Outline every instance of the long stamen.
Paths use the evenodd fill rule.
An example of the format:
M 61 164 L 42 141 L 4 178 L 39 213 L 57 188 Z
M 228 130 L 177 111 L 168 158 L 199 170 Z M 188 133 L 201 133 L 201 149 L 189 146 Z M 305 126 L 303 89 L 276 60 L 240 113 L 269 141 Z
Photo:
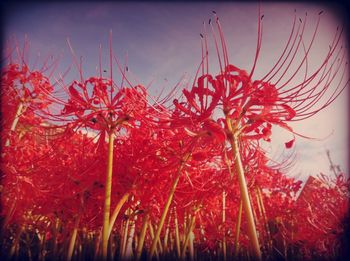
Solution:
M 263 18 L 263 16 L 261 16 L 261 8 L 260 3 L 259 1 L 258 16 L 258 30 L 257 34 L 258 34 L 257 44 L 256 51 L 254 59 L 253 66 L 249 75 L 249 78 L 252 78 L 256 66 L 260 51 L 261 45 L 262 31 L 261 22 Z
M 212 24 L 211 20 L 210 18 L 209 22 L 214 40 L 216 50 L 219 63 L 221 75 L 222 74 L 224 73 L 222 64 L 221 57 L 218 46 L 218 43 L 215 31 Z
M 289 70 L 293 62 L 296 57 L 296 56 L 299 51 L 300 46 L 302 42 L 302 37 L 304 33 L 306 26 L 306 21 L 307 15 L 305 15 L 304 24 L 300 18 L 299 22 L 303 24 L 301 34 L 300 32 L 299 39 L 295 48 L 294 52 L 290 58 L 290 59 L 286 67 L 282 73 L 276 81 L 274 81 L 274 85 L 278 86 L 279 82 L 284 79 L 284 77 Z M 294 73 L 294 77 L 295 75 L 297 73 Z M 285 57 L 288 58 L 289 58 L 289 56 Z M 277 87 L 280 88 L 284 88 L 282 87 Z M 283 86 L 285 86 L 284 84 Z
M 318 19 L 314 33 L 311 40 L 308 48 L 303 58 L 298 67 L 294 72 L 292 76 L 283 84 L 279 87 L 282 88 L 288 84 L 297 74 L 304 63 L 313 45 L 315 38 L 316 35 L 318 30 L 320 19 L 320 17 L 318 17 Z M 300 37 L 302 41 L 302 34 Z M 306 25 L 306 21 L 305 19 L 305 23 Z M 276 85 L 278 84 L 277 82 Z
M 78 64 L 78 60 L 73 48 L 72 47 L 71 43 L 70 42 L 69 38 L 67 38 L 67 43 L 70 49 L 71 53 L 73 57 L 73 60 L 78 71 L 80 76 L 80 81 L 82 82 L 84 81 L 83 76 L 82 68 L 81 67 L 79 63 Z
M 109 106 L 113 98 L 113 88 L 114 90 L 113 81 L 113 58 L 112 41 L 112 30 L 110 30 L 109 40 L 110 54 L 109 53 L 110 57 L 109 56 L 110 60 L 110 78 L 111 84 L 110 89 L 111 87 L 110 91 L 110 95 Z
M 99 78 L 102 78 L 102 44 L 100 44 L 99 47 Z

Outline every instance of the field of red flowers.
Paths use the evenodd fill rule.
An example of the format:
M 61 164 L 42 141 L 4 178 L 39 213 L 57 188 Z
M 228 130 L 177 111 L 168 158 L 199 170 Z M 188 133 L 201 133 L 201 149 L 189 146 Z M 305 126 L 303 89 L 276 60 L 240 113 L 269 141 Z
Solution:
M 25 53 L 28 48 L 15 45 L 5 52 L 5 61 L 1 70 L 2 129 L 1 142 L 1 260 L 123 260 L 127 259 L 252 260 L 338 260 L 347 255 L 350 181 L 345 173 L 333 168 L 335 175 L 310 177 L 305 184 L 285 174 L 294 158 L 273 164 L 261 145 L 262 141 L 270 141 L 274 126 L 278 126 L 290 132 L 294 137 L 299 136 L 290 126 L 289 122 L 306 120 L 331 104 L 348 85 L 346 53 L 339 43 L 342 29 L 336 31 L 322 62 L 313 71 L 308 66 L 308 56 L 317 35 L 318 24 L 309 40 L 304 40 L 305 23 L 295 18 L 292 31 L 281 55 L 266 75 L 256 80 L 254 76 L 261 46 L 263 15 L 258 17 L 258 38 L 253 67 L 249 70 L 238 68 L 229 61 L 224 35 L 219 19 L 215 13 L 200 35 L 202 46 L 202 58 L 193 84 L 177 92 L 181 85 L 158 97 L 152 97 L 144 85 L 134 85 L 128 77 L 128 68 L 120 62 L 110 49 L 110 77 L 103 77 L 101 66 L 97 75 L 83 76 L 82 65 L 69 44 L 79 77 L 66 83 L 64 74 L 58 79 L 52 76 L 56 66 L 56 60 L 48 60 L 39 68 L 29 66 Z M 207 42 L 213 40 L 217 51 L 215 59 L 208 55 Z M 296 141 L 294 138 L 280 145 L 291 151 Z M 214 59 L 219 65 L 219 72 L 211 70 Z M 122 79 L 121 84 L 115 80 L 117 74 Z M 301 53 L 302 60 L 293 59 Z

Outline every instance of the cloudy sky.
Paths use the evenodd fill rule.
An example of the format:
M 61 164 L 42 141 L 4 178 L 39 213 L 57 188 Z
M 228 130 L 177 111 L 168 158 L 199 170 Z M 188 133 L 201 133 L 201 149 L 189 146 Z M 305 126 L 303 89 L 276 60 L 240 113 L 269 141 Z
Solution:
M 190 81 L 194 76 L 201 59 L 200 35 L 203 31 L 203 21 L 207 24 L 214 10 L 218 13 L 224 31 L 231 63 L 250 72 L 253 62 L 256 48 L 257 36 L 258 3 L 245 4 L 224 2 L 218 3 L 209 2 L 193 3 L 178 2 L 173 4 L 156 2 L 124 3 L 113 3 L 109 2 L 99 3 L 32 3 L 17 5 L 8 5 L 4 10 L 4 38 L 12 46 L 14 37 L 21 44 L 26 34 L 30 42 L 30 55 L 29 60 L 33 60 L 40 53 L 42 59 L 51 54 L 61 58 L 56 73 L 62 71 L 73 62 L 67 42 L 68 38 L 77 55 L 83 59 L 83 71 L 85 76 L 96 75 L 99 63 L 99 45 L 102 44 L 102 67 L 109 72 L 108 55 L 109 31 L 113 34 L 113 52 L 123 63 L 126 58 L 132 80 L 146 85 L 152 81 L 151 90 L 155 95 L 164 87 L 169 90 L 178 83 L 183 76 Z M 304 36 L 306 41 L 311 38 L 320 11 L 325 11 L 322 15 L 315 43 L 308 57 L 310 71 L 324 59 L 337 27 L 342 25 L 341 16 L 328 7 L 311 4 L 294 4 L 263 3 L 261 7 L 264 22 L 261 54 L 254 77 L 258 79 L 267 72 L 282 52 L 291 31 L 295 10 L 298 17 L 304 18 L 306 11 L 308 20 Z M 302 177 L 309 175 L 316 175 L 320 172 L 330 174 L 329 165 L 325 151 L 329 149 L 334 162 L 348 172 L 348 91 L 328 108 L 311 119 L 293 124 L 293 128 L 299 133 L 316 138 L 321 140 L 310 140 L 297 137 L 295 149 L 297 162 L 290 172 L 295 175 L 302 173 Z M 276 129 L 272 144 L 265 145 L 272 157 L 283 153 L 284 143 L 292 138 L 292 134 Z M 209 58 L 213 61 L 212 72 L 217 71 L 216 55 L 210 39 Z M 78 76 L 77 70 L 73 69 L 68 77 Z

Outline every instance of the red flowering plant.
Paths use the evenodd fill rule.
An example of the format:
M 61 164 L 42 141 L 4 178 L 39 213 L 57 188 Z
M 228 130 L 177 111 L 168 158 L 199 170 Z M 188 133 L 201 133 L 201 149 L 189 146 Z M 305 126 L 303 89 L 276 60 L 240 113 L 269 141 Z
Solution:
M 285 254 L 288 248 L 288 243 L 286 235 L 291 231 L 291 223 L 290 221 L 292 216 L 294 203 L 301 186 L 302 181 L 297 181 L 293 178 L 286 176 L 281 170 L 270 168 L 263 168 L 263 170 L 259 169 L 256 169 L 250 191 L 253 203 L 255 207 L 255 216 L 259 233 L 264 239 L 261 245 L 265 257 L 275 258 L 282 255 L 286 258 Z
M 110 222 L 110 233 L 114 223 L 121 224 L 122 234 L 128 233 L 128 229 L 123 226 L 126 220 L 134 226 L 139 226 L 143 224 L 135 221 L 151 217 L 152 220 L 158 217 L 160 211 L 159 206 L 162 202 L 163 196 L 160 192 L 167 187 L 170 180 L 165 178 L 174 167 L 175 163 L 171 161 L 167 154 L 168 152 L 163 144 L 169 144 L 168 139 L 160 139 L 160 137 L 167 137 L 164 130 L 147 127 L 141 122 L 139 128 L 133 128 L 129 130 L 127 138 L 117 137 L 115 146 L 118 152 L 114 155 L 116 164 L 113 171 L 116 178 L 113 181 L 113 190 L 116 198 L 120 198 L 113 212 Z M 124 247 L 120 249 L 120 256 L 131 256 L 132 252 L 129 247 Z M 142 250 L 144 239 L 140 239 L 139 252 Z M 116 223 L 117 217 L 120 222 Z M 125 213 L 123 216 L 118 213 Z
M 150 250 L 150 258 L 154 255 L 157 247 L 157 243 L 160 237 L 161 232 L 169 211 L 181 176 L 189 166 L 189 160 L 195 148 L 196 141 L 191 138 L 185 136 L 181 130 L 175 129 L 161 145 L 158 155 L 164 160 L 167 165 L 154 180 L 154 181 L 158 180 L 160 186 L 154 189 L 155 194 L 153 196 L 157 197 L 157 201 L 152 205 L 160 210 L 160 216 Z M 164 191 L 168 191 L 167 196 L 164 197 Z M 169 145 L 172 147 L 165 147 L 165 145 Z M 163 190 L 159 189 L 163 188 Z
M 50 206 L 54 215 L 47 213 L 46 215 L 52 216 L 52 230 L 55 235 L 56 223 L 64 224 L 62 232 L 69 245 L 67 259 L 71 258 L 77 239 L 79 239 L 80 231 L 85 231 L 85 233 L 91 233 L 95 234 L 101 227 L 102 223 L 104 196 L 105 191 L 104 186 L 104 176 L 100 171 L 104 166 L 105 158 L 102 154 L 99 158 L 96 158 L 96 146 L 92 138 L 85 135 L 77 134 L 71 134 L 70 138 L 65 141 L 55 145 L 57 154 L 52 159 L 52 166 L 63 166 L 65 167 L 52 169 L 49 176 L 50 180 L 45 183 L 47 186 L 55 188 L 50 195 Z
M 46 191 L 35 184 L 35 176 L 41 164 L 41 159 L 47 158 L 45 154 L 49 151 L 48 145 L 38 143 L 34 135 L 25 135 L 20 139 L 11 139 L 12 145 L 7 147 L 2 154 L 1 171 L 2 190 L 1 205 L 1 215 L 3 219 L 1 226 L 3 237 L 12 232 L 13 240 L 6 243 L 12 243 L 12 248 L 4 243 L 4 249 L 11 249 L 10 256 L 12 256 L 21 236 L 26 230 L 31 231 L 36 227 L 41 230 L 47 221 L 46 217 L 41 217 L 40 221 L 37 216 L 32 215 L 33 211 L 42 207 L 36 200 L 44 195 Z
M 218 155 L 196 165 L 194 170 L 186 174 L 182 177 L 183 181 L 179 186 L 179 191 L 175 197 L 175 201 L 177 206 L 177 212 L 183 216 L 182 219 L 193 220 L 194 223 L 192 228 L 184 224 L 183 229 L 185 234 L 193 233 L 195 238 L 201 239 L 197 243 L 200 251 L 210 251 L 217 250 L 220 242 L 222 248 L 226 243 L 231 241 L 229 236 L 232 236 L 232 229 L 234 226 L 234 221 L 227 215 L 233 210 L 237 210 L 234 205 L 236 198 L 237 187 L 231 185 L 232 179 L 228 173 L 227 166 Z M 184 247 L 182 255 L 186 251 L 186 247 Z M 191 247 L 188 250 L 191 257 Z M 225 196 L 230 194 L 230 198 Z
M 261 255 L 244 173 L 245 165 L 245 153 L 255 148 L 258 149 L 261 140 L 270 141 L 272 132 L 272 125 L 276 125 L 286 129 L 294 134 L 292 128 L 288 126 L 288 122 L 302 120 L 312 116 L 332 103 L 340 94 L 348 84 L 349 80 L 344 78 L 346 68 L 344 59 L 345 53 L 339 44 L 343 30 L 337 30 L 330 48 L 323 61 L 314 71 L 310 73 L 307 66 L 309 52 L 312 48 L 317 34 L 321 12 L 318 19 L 314 32 L 309 43 L 305 43 L 304 36 L 307 15 L 297 26 L 295 16 L 290 36 L 283 52 L 269 72 L 259 80 L 253 80 L 254 73 L 257 63 L 262 42 L 262 25 L 263 15 L 260 19 L 260 7 L 259 9 L 258 32 L 257 48 L 253 66 L 250 72 L 238 68 L 230 63 L 222 29 L 218 18 L 214 11 L 214 19 L 216 23 L 220 39 L 216 37 L 214 27 L 210 21 L 218 56 L 220 73 L 214 76 L 209 73 L 208 63 L 207 35 L 202 33 L 202 74 L 190 90 L 183 90 L 184 98 L 183 102 L 174 99 L 175 112 L 182 119 L 182 123 L 190 135 L 199 131 L 193 126 L 200 126 L 205 129 L 215 129 L 215 136 L 223 143 L 226 139 L 231 146 L 235 165 L 235 170 L 238 175 L 243 204 L 248 223 L 249 237 L 252 243 L 255 255 L 258 259 Z M 303 50 L 302 58 L 299 63 L 293 58 Z M 293 145 L 294 139 L 284 144 L 288 149 Z M 304 75 L 299 83 L 293 84 L 298 78 L 300 74 Z M 301 70 L 306 65 L 306 71 Z M 217 120 L 212 120 L 214 115 Z M 221 52 L 218 50 L 221 45 Z
M 172 143 L 176 145 L 167 149 L 173 155 L 168 159 L 175 159 L 174 163 L 177 165 L 174 177 L 171 170 L 169 173 L 173 177 L 171 186 L 158 226 L 150 251 L 150 257 L 153 256 L 156 250 L 156 246 L 171 204 L 172 204 L 176 189 L 180 193 L 186 190 L 182 187 L 181 191 L 177 189 L 178 184 L 186 185 L 191 184 L 192 177 L 197 178 L 195 173 L 201 173 L 195 170 L 203 164 L 204 160 L 209 160 L 222 152 L 225 133 L 221 130 L 219 125 L 210 118 L 216 105 L 215 92 L 209 91 L 206 93 L 213 98 L 209 105 L 203 100 L 204 96 L 203 90 L 204 76 L 198 80 L 199 84 L 198 88 L 193 88 L 191 92 L 183 90 L 184 95 L 194 104 L 197 95 L 200 100 L 200 104 L 194 106 L 193 110 L 185 108 L 186 107 L 175 98 L 173 102 L 175 107 L 170 116 L 160 121 L 160 127 L 166 129 L 172 128 L 170 139 L 175 139 Z M 195 208 L 197 213 L 200 204 L 197 199 L 194 207 L 192 199 L 196 196 L 195 189 L 191 186 L 190 191 L 185 198 L 176 200 L 186 200 L 185 205 L 191 208 Z M 187 248 L 185 247 L 180 250 L 178 246 L 178 257 L 184 257 Z M 198 184 L 204 191 L 208 191 L 204 187 L 206 183 Z M 193 230 L 188 230 L 186 236 L 185 240 L 189 240 L 189 234 Z M 179 217 L 183 218 L 187 215 L 180 213 Z M 202 183 L 206 179 L 199 175 Z M 184 110 L 187 114 L 183 115 Z M 179 203 L 173 202 L 177 205 Z
M 115 137 L 121 137 L 117 142 L 122 142 L 123 139 L 128 139 L 130 128 L 140 129 L 145 124 L 149 126 L 155 123 L 154 114 L 159 114 L 159 110 L 148 102 L 149 99 L 146 88 L 141 85 L 132 86 L 126 76 L 128 69 L 127 67 L 121 68 L 118 61 L 110 49 L 110 77 L 106 78 L 102 77 L 102 70 L 100 64 L 100 75 L 90 77 L 84 80 L 82 72 L 81 65 L 76 62 L 76 57 L 73 50 L 70 46 L 76 64 L 80 75 L 80 81 L 74 80 L 69 85 L 64 84 L 63 80 L 59 82 L 68 97 L 68 102 L 53 96 L 50 98 L 58 104 L 63 105 L 61 112 L 55 114 L 48 110 L 47 119 L 59 122 L 62 128 L 67 128 L 75 130 L 84 128 L 95 137 L 99 137 L 96 145 L 98 149 L 97 154 L 104 153 L 106 136 L 108 136 L 107 170 L 105 187 L 105 199 L 102 244 L 102 255 L 105 259 L 107 255 L 107 244 L 111 229 L 109 228 L 113 164 L 114 158 L 113 150 L 116 145 L 114 141 Z M 122 77 L 122 82 L 119 86 L 113 78 L 113 66 L 116 62 Z M 155 100 L 155 106 L 158 106 Z
M 304 257 L 311 260 L 320 256 L 331 259 L 339 255 L 342 247 L 340 240 L 345 231 L 344 221 L 348 214 L 350 193 L 349 195 L 350 181 L 342 172 L 337 177 L 331 178 L 322 174 L 315 178 L 311 176 L 306 183 L 293 208 L 293 220 L 294 222 L 293 231 L 289 232 L 288 239 L 295 243 Z
M 5 215 L 5 221 L 3 225 L 4 230 L 9 223 L 26 223 L 18 221 L 24 218 L 32 218 L 27 213 L 32 211 L 31 205 L 34 205 L 36 195 L 40 194 L 41 190 L 36 188 L 33 177 L 36 171 L 47 158 L 47 153 L 51 152 L 50 147 L 45 139 L 46 133 L 42 126 L 44 122 L 42 118 L 37 115 L 43 110 L 49 106 L 50 102 L 47 98 L 54 89 L 54 85 L 50 83 L 49 77 L 53 72 L 58 60 L 51 60 L 50 64 L 48 59 L 45 61 L 41 68 L 37 69 L 34 64 L 32 66 L 26 58 L 29 52 L 27 38 L 22 51 L 16 42 L 13 50 L 5 49 L 4 54 L 5 58 L 1 72 L 1 95 L 2 103 L 1 110 L 2 142 L 1 178 L 4 184 L 3 197 L 3 208 L 2 214 Z
M 39 237 L 48 240 L 50 235 L 53 243 L 63 245 L 62 241 L 58 243 L 58 236 L 57 225 L 65 224 L 62 229 L 61 240 L 71 237 L 71 232 L 78 225 L 75 221 L 81 219 L 83 224 L 90 229 L 101 225 L 101 221 L 91 225 L 91 220 L 95 219 L 101 211 L 96 208 L 97 201 L 103 202 L 103 191 L 96 180 L 102 175 L 96 175 L 99 169 L 97 164 L 90 165 L 94 156 L 92 139 L 79 134 L 70 134 L 68 139 L 50 140 L 46 142 L 38 141 L 35 136 L 28 133 L 19 141 L 8 147 L 8 152 L 11 156 L 3 158 L 6 163 L 2 165 L 3 175 L 2 179 L 4 187 L 2 194 L 3 213 L 5 217 L 4 229 L 8 223 L 7 231 L 19 225 L 21 226 L 14 232 L 15 238 L 12 242 L 13 248 L 20 244 L 19 239 L 27 233 L 35 233 Z M 55 250 L 50 249 L 54 252 L 46 252 L 51 256 L 55 256 Z M 94 163 L 100 163 L 99 159 Z
M 169 128 L 150 128 L 146 126 L 141 122 L 139 128 L 130 129 L 128 138 L 122 139 L 117 139 L 116 147 L 119 153 L 115 155 L 116 165 L 114 172 L 118 177 L 113 182 L 117 189 L 112 189 L 123 195 L 122 199 L 128 198 L 131 199 L 125 211 L 129 217 L 130 213 L 139 213 L 143 218 L 141 231 L 146 231 L 142 228 L 147 226 L 148 223 L 158 221 L 159 224 L 164 224 L 178 182 L 183 174 L 184 169 L 190 173 L 192 173 L 191 167 L 198 161 L 197 155 L 200 155 L 199 148 L 194 147 L 193 139 L 187 135 L 180 129 L 169 130 Z M 141 235 L 136 255 L 140 257 L 146 234 Z M 124 201 L 117 205 L 115 214 L 110 222 L 115 222 L 122 205 L 126 202 Z M 130 256 L 132 252 L 128 247 L 120 249 L 122 256 Z M 194 156 L 184 160 L 182 156 L 190 153 Z M 170 196 L 164 197 L 164 191 L 168 191 L 170 186 Z M 153 231 L 160 237 L 161 230 L 158 225 L 157 231 Z M 137 219 L 137 214 L 131 214 L 132 219 Z M 165 204 L 165 209 L 161 209 Z
M 18 122 L 23 121 L 20 125 L 25 128 L 28 128 L 32 125 L 39 125 L 42 120 L 38 117 L 34 117 L 34 114 L 38 114 L 40 110 L 45 109 L 50 103 L 48 96 L 52 93 L 54 86 L 49 79 L 53 72 L 57 64 L 57 60 L 51 59 L 50 63 L 46 60 L 40 69 L 36 69 L 35 65 L 31 65 L 25 58 L 27 54 L 29 42 L 26 38 L 22 52 L 17 43 L 14 50 L 5 49 L 4 54 L 5 59 L 1 69 L 1 99 L 6 102 L 2 103 L 1 111 L 2 119 L 1 125 L 3 133 L 2 138 L 2 147 L 10 145 L 10 140 L 15 132 Z
M 56 91 L 43 72 L 52 66 L 45 66 L 37 72 L 25 63 L 22 54 L 19 62 L 5 66 L 2 73 L 3 95 L 8 101 L 5 128 L 13 131 L 1 142 L 12 146 L 6 146 L 2 165 L 4 187 L 2 191 L 3 212 L 6 224 L 10 224 L 10 248 L 16 250 L 25 240 L 20 225 L 40 240 L 40 258 L 48 257 L 63 256 L 68 260 L 93 253 L 106 259 L 114 259 L 117 253 L 121 259 L 148 257 L 173 257 L 194 259 L 196 248 L 218 258 L 243 257 L 251 256 L 269 258 L 281 255 L 287 259 L 289 249 L 286 244 L 306 243 L 301 249 L 305 257 L 310 256 L 310 249 L 329 256 L 329 248 L 335 248 L 335 236 L 342 234 L 341 221 L 348 203 L 348 182 L 339 178 L 332 184 L 328 181 L 309 196 L 309 200 L 293 205 L 301 183 L 284 175 L 284 162 L 273 166 L 262 146 L 263 141 L 269 142 L 272 138 L 272 126 L 279 126 L 298 136 L 288 124 L 292 121 L 306 119 L 331 104 L 349 82 L 345 77 L 344 52 L 340 45 L 342 31 L 338 30 L 323 61 L 314 71 L 310 72 L 309 59 L 318 31 L 318 21 L 310 41 L 306 41 L 306 18 L 299 22 L 295 17 L 290 35 L 282 54 L 267 74 L 254 80 L 262 43 L 262 18 L 259 13 L 257 50 L 251 71 L 245 71 L 230 63 L 223 32 L 218 18 L 214 14 L 214 24 L 210 22 L 220 70 L 215 74 L 209 71 L 208 34 L 202 33 L 202 61 L 192 86 L 182 91 L 182 97 L 174 99 L 174 89 L 163 99 L 151 98 L 146 87 L 132 84 L 128 79 L 128 67 L 123 68 L 110 50 L 110 76 L 103 77 L 100 64 L 100 75 L 85 78 L 73 50 L 73 57 L 81 78 L 65 85 L 63 79 L 55 81 L 62 89 Z M 116 63 L 123 83 L 118 84 L 112 68 Z M 292 148 L 295 138 L 285 143 L 285 148 Z M 321 209 L 325 209 L 327 219 L 320 218 Z M 168 108 L 164 105 L 172 99 L 173 103 Z M 47 245 L 52 243 L 53 249 L 48 251 Z M 40 140 L 33 132 L 43 136 Z M 43 128 L 44 121 L 50 126 Z M 302 55 L 298 62 L 295 57 Z M 337 210 L 336 203 L 342 206 Z
M 44 122 L 37 114 L 43 109 L 47 107 L 50 102 L 45 99 L 53 89 L 53 87 L 45 73 L 50 70 L 54 71 L 54 66 L 58 61 L 52 60 L 50 65 L 47 60 L 40 69 L 36 69 L 35 66 L 30 64 L 25 57 L 28 51 L 28 43 L 26 39 L 22 52 L 16 42 L 14 50 L 5 49 L 3 53 L 4 57 L 3 64 L 1 68 L 1 98 L 3 102 L 1 104 L 1 127 L 2 131 L 1 142 L 1 170 L 2 192 L 2 206 L 1 214 L 4 218 L 1 230 L 3 233 L 17 226 L 13 242 L 15 247 L 26 224 L 32 225 L 36 223 L 35 219 L 31 215 L 32 210 L 38 207 L 35 199 L 41 196 L 44 190 L 37 188 L 33 181 L 37 168 L 45 160 L 50 149 L 47 143 L 43 142 L 45 132 L 40 125 Z M 42 222 L 43 219 L 38 221 L 38 228 Z M 14 252 L 15 248 L 11 248 L 11 256 Z
M 201 223 L 197 225 L 196 237 L 205 238 L 205 242 L 201 240 L 201 245 L 200 249 L 204 251 L 211 251 L 212 255 L 219 247 L 223 256 L 230 257 L 230 252 L 226 253 L 227 244 L 234 247 L 233 253 L 237 258 L 245 253 L 244 249 L 249 248 L 248 224 L 246 220 L 244 212 L 242 212 L 241 194 L 236 192 L 239 191 L 237 175 L 234 173 L 232 179 L 230 177 L 227 165 L 222 159 L 219 176 L 212 175 L 211 183 L 220 182 L 210 189 L 207 194 L 202 193 L 200 198 L 204 200 L 201 211 L 199 212 Z M 295 197 L 295 193 L 299 190 L 301 182 L 295 182 L 295 179 L 289 178 L 279 171 L 267 166 L 268 159 L 262 151 L 258 149 L 259 153 L 255 150 L 254 157 L 254 165 L 251 160 L 243 163 L 247 172 L 247 183 L 257 230 L 263 241 L 261 245 L 263 251 L 264 257 L 270 256 L 273 252 L 272 237 L 269 225 L 277 219 L 284 219 L 290 215 Z M 201 173 L 206 179 L 211 180 L 202 173 Z M 234 170 L 234 165 L 230 167 Z M 191 194 L 187 192 L 187 197 Z
M 200 152 L 195 152 L 189 161 L 190 167 L 186 169 L 180 179 L 177 191 L 174 197 L 174 203 L 179 221 L 184 220 L 188 220 L 181 226 L 185 237 L 185 242 L 181 252 L 180 256 L 185 257 L 187 252 L 192 256 L 193 241 L 189 241 L 189 247 L 187 247 L 186 240 L 190 240 L 192 235 L 196 238 L 201 238 L 201 247 L 205 247 L 207 243 L 211 242 L 211 238 L 218 240 L 225 238 L 226 231 L 225 226 L 230 227 L 230 223 L 226 223 L 225 216 L 226 206 L 225 202 L 217 204 L 217 199 L 224 200 L 221 196 L 226 197 L 226 193 L 231 192 L 231 179 L 226 166 L 220 156 L 221 148 L 209 143 L 205 143 L 205 148 L 198 145 Z M 212 231 L 208 225 L 208 213 L 212 213 L 216 222 L 212 225 L 216 224 L 216 231 Z M 206 242 L 202 242 L 203 238 L 206 238 Z M 215 148 L 209 150 L 212 145 Z M 231 198 L 226 201 L 231 201 Z

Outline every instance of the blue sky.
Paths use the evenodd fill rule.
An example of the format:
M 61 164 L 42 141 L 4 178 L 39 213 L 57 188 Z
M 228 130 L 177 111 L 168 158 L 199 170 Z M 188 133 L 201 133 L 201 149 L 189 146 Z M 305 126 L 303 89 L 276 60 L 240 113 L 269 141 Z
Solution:
M 134 81 L 146 85 L 153 80 L 151 90 L 156 95 L 163 85 L 169 90 L 186 74 L 186 80 L 191 81 L 201 60 L 200 35 L 203 29 L 203 22 L 207 23 L 214 9 L 218 14 L 226 37 L 231 63 L 249 71 L 252 65 L 256 48 L 257 34 L 258 4 L 254 2 L 246 4 L 224 2 L 218 3 L 211 2 L 195 3 L 178 2 L 173 4 L 156 2 L 126 3 L 99 2 L 91 3 L 37 3 L 33 2 L 5 7 L 5 21 L 4 26 L 5 40 L 15 36 L 21 43 L 26 33 L 30 41 L 31 58 L 39 52 L 42 57 L 53 54 L 60 57 L 60 65 L 56 71 L 61 72 L 72 63 L 72 56 L 66 42 L 68 37 L 77 55 L 83 57 L 83 69 L 85 76 L 96 75 L 96 67 L 98 67 L 99 45 L 102 44 L 103 52 L 103 69 L 109 70 L 108 59 L 109 33 L 112 29 L 113 39 L 113 51 L 122 63 L 127 55 L 129 69 Z M 296 174 L 300 172 L 306 175 L 322 172 L 329 173 L 325 150 L 330 148 L 334 161 L 344 169 L 348 169 L 348 116 L 347 103 L 348 94 L 344 93 L 341 98 L 329 108 L 312 119 L 292 125 L 294 129 L 303 134 L 317 138 L 330 137 L 321 141 L 314 141 L 297 138 L 296 146 L 298 161 L 292 172 Z M 261 56 L 257 66 L 256 77 L 264 75 L 281 53 L 290 33 L 295 9 L 301 18 L 308 11 L 308 26 L 304 37 L 311 36 L 319 12 L 324 9 L 314 51 L 310 57 L 310 70 L 313 63 L 316 65 L 325 54 L 336 28 L 342 22 L 337 19 L 337 15 L 323 6 L 299 3 L 280 4 L 274 3 L 263 3 L 264 24 L 263 41 Z M 291 139 L 291 134 L 276 130 L 272 145 L 267 147 L 271 154 L 279 154 L 283 149 L 283 144 Z M 211 43 L 209 51 L 214 62 L 213 71 L 217 70 L 216 56 Z M 77 77 L 78 73 L 74 68 L 69 77 Z

